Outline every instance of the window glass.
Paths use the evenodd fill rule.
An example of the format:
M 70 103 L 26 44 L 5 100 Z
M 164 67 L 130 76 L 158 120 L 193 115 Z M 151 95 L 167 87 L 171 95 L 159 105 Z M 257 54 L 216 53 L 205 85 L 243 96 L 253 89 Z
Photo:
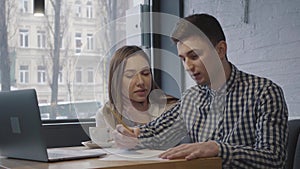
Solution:
M 37 31 L 37 44 L 38 48 L 45 48 L 46 46 L 46 35 L 45 31 Z
M 81 17 L 81 2 L 80 1 L 76 1 L 75 4 L 75 16 L 77 17 Z
M 97 110 L 101 107 L 108 98 L 108 91 L 107 81 L 109 64 L 111 56 L 118 47 L 128 44 L 126 40 L 126 36 L 128 32 L 126 24 L 131 23 L 125 20 L 129 12 L 143 4 L 145 0 L 74 0 L 59 0 L 51 1 L 45 0 L 45 12 L 44 16 L 33 16 L 33 0 L 6 0 L 6 14 L 0 18 L 7 18 L 6 22 L 7 27 L 0 30 L 1 35 L 7 36 L 8 47 L 0 50 L 6 50 L 8 54 L 1 58 L 7 59 L 10 70 L 6 69 L 5 66 L 1 67 L 1 72 L 10 76 L 0 76 L 0 91 L 14 90 L 18 90 L 35 87 L 40 107 L 41 117 L 45 120 L 80 119 L 86 118 L 93 119 Z M 130 27 L 136 28 L 136 23 Z M 5 84 L 9 84 L 10 88 L 7 88 Z M 1 54 L 6 52 L 0 51 Z
M 81 50 L 82 43 L 81 40 L 81 33 L 76 33 L 75 38 L 75 52 L 76 54 L 80 54 Z
M 93 18 L 93 11 L 92 2 L 90 1 L 88 1 L 86 9 L 86 17 L 89 18 Z
M 78 83 L 82 83 L 82 68 L 81 67 L 77 67 L 76 69 L 75 82 Z
M 20 29 L 19 33 L 20 35 L 20 47 L 26 48 L 24 47 L 29 47 L 28 45 L 29 41 L 28 43 L 29 39 L 28 40 L 29 35 L 28 30 L 24 29 Z
M 87 82 L 89 83 L 93 83 L 94 81 L 94 72 L 93 68 L 88 68 L 87 71 Z
M 20 68 L 20 73 L 19 80 L 21 84 L 23 83 L 24 84 L 29 82 L 29 73 L 28 66 L 26 65 L 21 65 Z
M 46 83 L 46 71 L 45 66 L 38 66 L 37 72 L 38 82 L 38 83 L 42 84 Z
M 20 9 L 21 12 L 27 13 L 28 11 L 29 4 L 28 3 L 29 0 L 21 0 Z
M 93 34 L 87 34 L 87 49 L 89 50 L 93 50 L 94 48 L 93 42 L 94 43 L 93 41 L 95 40 L 93 38 Z

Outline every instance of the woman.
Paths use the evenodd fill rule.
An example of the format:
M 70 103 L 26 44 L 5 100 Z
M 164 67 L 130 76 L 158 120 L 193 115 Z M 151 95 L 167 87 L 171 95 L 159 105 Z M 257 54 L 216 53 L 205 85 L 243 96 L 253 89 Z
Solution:
M 134 126 L 146 123 L 154 119 L 177 102 L 177 98 L 171 96 L 167 96 L 158 88 L 153 79 L 147 54 L 140 48 L 136 46 L 124 46 L 116 51 L 110 63 L 109 80 L 109 101 L 97 112 L 96 119 L 96 126 L 102 126 L 107 125 L 114 129 L 117 124 L 119 124 L 118 119 L 121 119 L 127 126 Z

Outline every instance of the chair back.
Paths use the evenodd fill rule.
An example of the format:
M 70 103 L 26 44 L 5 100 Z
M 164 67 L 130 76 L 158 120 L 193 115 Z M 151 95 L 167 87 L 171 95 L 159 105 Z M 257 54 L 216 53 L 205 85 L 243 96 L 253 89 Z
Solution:
M 286 169 L 300 169 L 300 119 L 294 119 L 288 121 L 289 134 L 288 139 L 288 151 L 286 165 Z

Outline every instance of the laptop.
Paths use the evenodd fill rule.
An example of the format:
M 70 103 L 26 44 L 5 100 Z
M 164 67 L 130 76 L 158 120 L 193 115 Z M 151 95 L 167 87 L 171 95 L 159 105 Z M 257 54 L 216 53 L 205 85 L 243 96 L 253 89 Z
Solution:
M 19 90 L 7 92 L 0 92 L 0 155 L 5 156 L 9 158 L 14 158 L 38 161 L 46 162 L 68 160 L 87 158 L 98 157 L 103 156 L 107 153 L 100 149 L 85 149 L 59 148 L 55 148 L 47 149 L 46 143 L 43 138 L 42 131 L 42 123 L 35 89 L 27 89 L 25 90 Z

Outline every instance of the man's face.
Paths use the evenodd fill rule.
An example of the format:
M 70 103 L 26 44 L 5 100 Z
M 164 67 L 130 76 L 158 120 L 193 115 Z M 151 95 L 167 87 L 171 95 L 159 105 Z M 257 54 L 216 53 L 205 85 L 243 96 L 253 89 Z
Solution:
M 213 47 L 208 42 L 202 38 L 198 36 L 191 36 L 177 43 L 177 46 L 178 54 L 181 59 L 186 71 L 188 71 L 190 75 L 195 81 L 197 84 L 202 85 L 206 85 L 210 86 L 212 81 L 213 81 L 214 77 L 217 77 L 216 60 L 216 59 L 220 59 L 219 58 Z

